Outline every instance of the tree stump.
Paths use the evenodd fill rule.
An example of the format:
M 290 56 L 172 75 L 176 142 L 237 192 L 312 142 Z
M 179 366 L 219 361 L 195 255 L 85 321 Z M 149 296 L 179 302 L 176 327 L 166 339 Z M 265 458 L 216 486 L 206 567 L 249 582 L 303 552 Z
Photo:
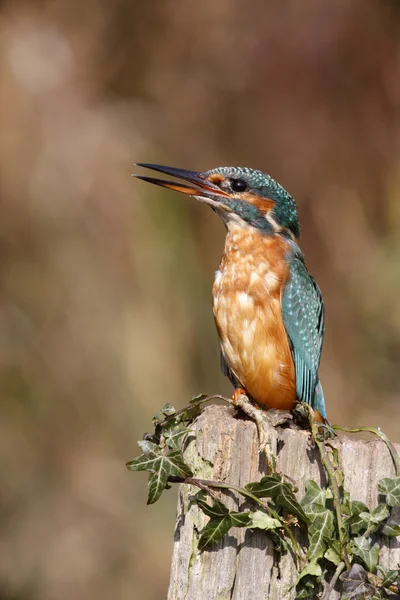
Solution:
M 191 499 L 198 489 L 188 485 L 180 485 L 171 575 L 168 600 L 277 600 L 294 598 L 297 573 L 291 554 L 281 555 L 274 551 L 274 544 L 262 530 L 232 529 L 216 547 L 209 551 L 199 552 L 198 547 L 199 532 L 209 520 Z M 225 481 L 241 487 L 266 475 L 265 455 L 260 455 L 256 425 L 232 407 L 213 405 L 206 408 L 192 426 L 195 435 L 189 439 L 185 451 L 185 460 L 192 466 L 198 478 Z M 329 442 L 338 449 L 340 465 L 344 472 L 346 489 L 350 491 L 351 499 L 363 501 L 371 509 L 377 504 L 377 483 L 382 477 L 395 477 L 392 460 L 385 444 L 380 441 L 356 441 L 342 435 Z M 324 487 L 327 481 L 318 450 L 312 446 L 310 432 L 291 427 L 268 427 L 268 434 L 279 470 L 291 479 L 298 488 L 298 500 L 303 496 L 306 480 L 311 479 Z M 397 569 L 400 563 L 400 538 L 386 538 L 380 550 L 379 563 L 386 568 Z M 241 510 L 249 506 L 242 497 L 230 492 L 219 494 L 230 509 Z M 339 592 L 331 592 L 332 600 L 341 598 Z

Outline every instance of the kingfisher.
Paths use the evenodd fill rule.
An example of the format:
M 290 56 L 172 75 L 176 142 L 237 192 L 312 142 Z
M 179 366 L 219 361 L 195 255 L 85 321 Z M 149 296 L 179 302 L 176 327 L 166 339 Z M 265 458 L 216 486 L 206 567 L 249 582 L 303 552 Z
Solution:
M 216 273 L 212 290 L 213 312 L 220 340 L 222 369 L 234 386 L 233 400 L 242 392 L 264 409 L 293 410 L 298 401 L 308 403 L 314 410 L 318 421 L 326 422 L 325 400 L 318 374 L 324 333 L 324 306 L 319 286 L 307 270 L 303 253 L 299 247 L 300 225 L 294 198 L 274 179 L 262 171 L 244 167 L 220 167 L 201 172 L 154 164 L 136 163 L 137 165 L 176 178 L 179 182 L 136 174 L 139 179 L 189 195 L 210 206 L 221 218 L 227 230 L 224 249 L 219 269 Z

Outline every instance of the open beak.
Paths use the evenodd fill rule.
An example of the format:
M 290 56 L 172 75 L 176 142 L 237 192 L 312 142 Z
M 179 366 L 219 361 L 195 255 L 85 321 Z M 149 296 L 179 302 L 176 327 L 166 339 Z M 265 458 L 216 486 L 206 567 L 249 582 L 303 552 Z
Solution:
M 136 166 L 147 168 L 182 180 L 188 182 L 188 184 L 184 183 L 170 181 L 157 178 L 138 175 L 134 174 L 134 176 L 140 179 L 175 191 L 205 199 L 212 199 L 218 196 L 229 197 L 229 194 L 216 185 L 211 182 L 200 172 L 153 164 L 141 163 L 135 163 Z

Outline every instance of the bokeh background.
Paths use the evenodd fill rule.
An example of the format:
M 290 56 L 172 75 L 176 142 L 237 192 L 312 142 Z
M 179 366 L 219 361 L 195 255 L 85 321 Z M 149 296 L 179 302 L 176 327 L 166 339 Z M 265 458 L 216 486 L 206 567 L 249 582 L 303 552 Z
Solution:
M 400 5 L 398 1 L 350 0 L 251 0 L 85 0 L 3 0 L 0 5 L 0 409 L 0 600 L 59 600 L 160 599 L 166 595 L 172 546 L 176 492 L 171 489 L 156 506 L 146 507 L 146 475 L 128 473 L 124 463 L 139 453 L 135 443 L 150 426 L 151 417 L 167 401 L 181 408 L 197 392 L 229 393 L 230 387 L 219 371 L 219 349 L 210 306 L 211 284 L 223 248 L 224 228 L 213 212 L 191 200 L 131 179 L 133 161 L 156 162 L 204 171 L 218 165 L 246 165 L 268 171 L 297 198 L 303 229 L 302 244 L 309 268 L 320 284 L 326 304 L 326 334 L 321 371 L 331 421 L 349 425 L 379 425 L 398 442 L 400 409 Z

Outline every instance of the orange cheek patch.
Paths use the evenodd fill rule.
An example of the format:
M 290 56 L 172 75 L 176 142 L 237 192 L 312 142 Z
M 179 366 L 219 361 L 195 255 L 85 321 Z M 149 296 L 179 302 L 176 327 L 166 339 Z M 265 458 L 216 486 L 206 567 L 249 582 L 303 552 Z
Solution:
M 257 207 L 262 212 L 266 213 L 273 209 L 276 203 L 274 200 L 267 198 L 262 198 L 257 195 L 250 192 L 245 192 L 240 194 L 240 198 L 245 201 Z

